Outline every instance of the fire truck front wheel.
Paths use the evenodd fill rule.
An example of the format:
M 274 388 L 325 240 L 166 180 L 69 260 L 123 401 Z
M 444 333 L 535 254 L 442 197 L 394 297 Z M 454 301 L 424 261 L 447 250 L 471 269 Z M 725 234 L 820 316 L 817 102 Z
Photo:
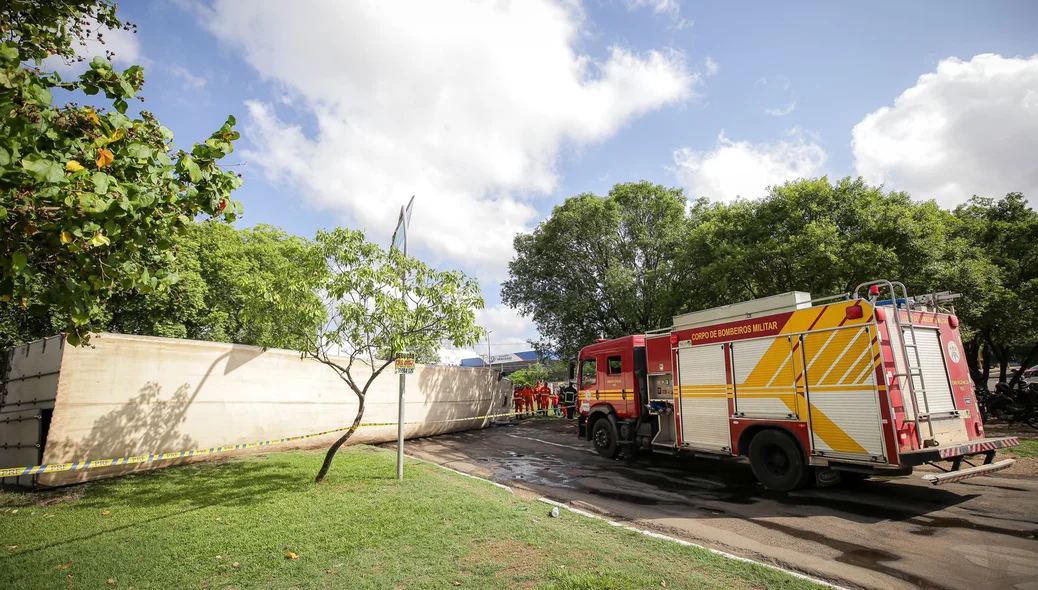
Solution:
M 752 471 L 759 481 L 768 489 L 786 492 L 802 488 L 808 484 L 812 473 L 797 442 L 789 435 L 774 429 L 768 429 L 760 432 L 754 436 L 750 444 L 749 455 Z
M 595 421 L 592 431 L 592 440 L 594 447 L 599 454 L 606 458 L 612 459 L 617 457 L 620 450 L 615 426 L 612 421 L 607 417 L 602 417 Z

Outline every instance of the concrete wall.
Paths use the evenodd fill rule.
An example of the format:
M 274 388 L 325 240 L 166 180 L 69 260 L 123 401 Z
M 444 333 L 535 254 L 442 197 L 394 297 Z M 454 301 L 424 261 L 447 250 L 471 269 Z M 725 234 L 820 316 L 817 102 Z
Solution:
M 260 441 L 323 431 L 350 425 L 358 407 L 356 396 L 332 369 L 311 360 L 300 360 L 298 352 L 218 343 L 109 334 L 94 335 L 89 347 L 64 346 L 53 416 L 43 454 L 44 463 L 60 463 L 186 450 Z M 508 382 L 499 382 L 490 370 L 419 365 L 414 374 L 407 377 L 406 417 L 408 438 L 487 426 L 490 420 L 439 423 L 434 421 L 499 414 L 509 408 Z M 398 379 L 390 367 L 373 382 L 367 396 L 364 423 L 396 422 Z M 205 458 L 39 475 L 38 485 L 53 486 Z M 360 428 L 350 443 L 372 443 L 396 440 L 395 426 Z M 326 446 L 341 433 L 251 451 L 269 452 L 292 448 Z M 355 374 L 365 379 L 371 370 L 361 364 Z

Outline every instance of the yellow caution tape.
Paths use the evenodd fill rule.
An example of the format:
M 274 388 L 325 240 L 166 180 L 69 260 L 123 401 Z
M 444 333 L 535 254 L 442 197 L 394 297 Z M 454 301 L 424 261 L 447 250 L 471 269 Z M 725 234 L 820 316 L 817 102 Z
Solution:
M 321 432 L 278 439 L 186 451 L 161 453 L 108 459 L 8 468 L 0 469 L 0 478 L 49 473 L 84 470 L 97 468 L 153 462 L 188 457 L 208 455 L 267 446 L 313 438 L 350 430 L 351 426 Z M 514 415 L 513 412 L 465 418 L 404 423 L 407 425 L 445 423 L 480 420 Z M 361 423 L 358 427 L 396 426 L 398 422 L 385 422 L 383 423 Z

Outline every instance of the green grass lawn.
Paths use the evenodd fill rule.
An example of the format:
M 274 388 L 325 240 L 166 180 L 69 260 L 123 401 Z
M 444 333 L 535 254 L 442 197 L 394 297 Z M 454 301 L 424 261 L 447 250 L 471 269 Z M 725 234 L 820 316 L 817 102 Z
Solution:
M 499 488 L 414 461 L 407 463 L 404 483 L 395 481 L 395 453 L 360 445 L 341 451 L 325 483 L 316 487 L 311 481 L 323 455 L 313 452 L 291 452 L 180 467 L 46 492 L 0 491 L 0 588 L 410 588 L 648 588 L 815 588 L 811 583 L 775 571 L 634 533 L 563 511 L 560 519 L 549 518 L 550 505 L 518 498 Z
M 1008 455 L 1018 457 L 1038 457 L 1038 440 L 1034 440 L 1020 439 L 1020 445 L 1001 451 Z

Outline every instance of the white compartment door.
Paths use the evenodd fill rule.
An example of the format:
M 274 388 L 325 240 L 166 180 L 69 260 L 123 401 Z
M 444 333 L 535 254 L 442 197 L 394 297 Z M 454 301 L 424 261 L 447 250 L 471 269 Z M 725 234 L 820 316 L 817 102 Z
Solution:
M 807 397 L 809 404 L 809 417 L 814 451 L 822 455 L 855 459 L 875 460 L 884 456 L 884 451 L 878 389 L 873 368 L 877 351 L 873 343 L 873 332 L 867 327 L 812 332 L 804 335 L 801 348 L 806 368 Z
M 727 384 L 724 347 L 720 344 L 683 348 L 678 351 L 678 357 L 682 444 L 693 447 L 720 450 L 731 449 L 729 398 L 731 387 Z

